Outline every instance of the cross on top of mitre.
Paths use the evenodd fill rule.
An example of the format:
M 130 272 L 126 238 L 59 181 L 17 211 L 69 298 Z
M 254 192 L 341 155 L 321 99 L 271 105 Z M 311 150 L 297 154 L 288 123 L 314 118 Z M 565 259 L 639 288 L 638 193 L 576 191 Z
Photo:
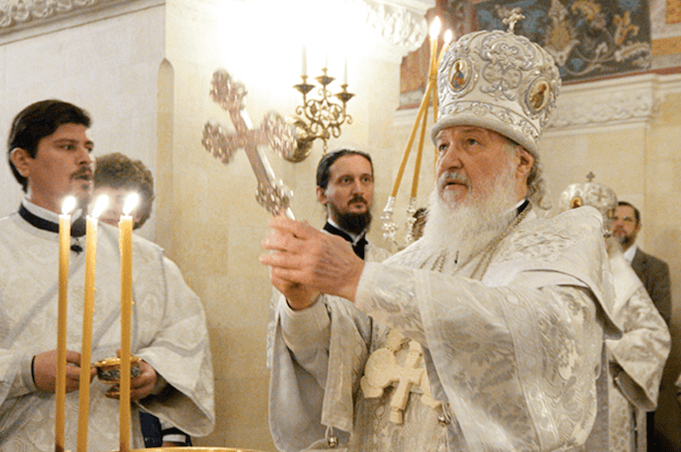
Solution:
M 213 75 L 210 97 L 230 114 L 236 133 L 229 134 L 219 125 L 214 125 L 209 122 L 204 127 L 202 145 L 216 158 L 226 164 L 230 162 L 238 149 L 243 148 L 246 153 L 258 182 L 256 200 L 274 216 L 283 210 L 291 219 L 293 215 L 290 208 L 290 191 L 284 188 L 282 182 L 275 182 L 275 177 L 267 159 L 258 150 L 258 145 L 268 145 L 282 157 L 292 154 L 297 146 L 295 130 L 276 113 L 267 113 L 259 130 L 254 128 L 245 110 L 244 99 L 247 93 L 244 85 L 233 80 L 225 70 L 218 70 Z
M 502 20 L 503 23 L 509 27 L 507 31 L 510 33 L 514 33 L 514 28 L 517 22 L 525 18 L 525 16 L 521 13 L 522 9 L 520 7 L 516 7 L 511 10 L 509 15 Z

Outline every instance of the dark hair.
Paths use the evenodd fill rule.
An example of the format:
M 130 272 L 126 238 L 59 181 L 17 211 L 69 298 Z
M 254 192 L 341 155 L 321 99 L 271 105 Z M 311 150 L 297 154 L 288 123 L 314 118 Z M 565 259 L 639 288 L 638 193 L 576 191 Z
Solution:
M 79 124 L 89 128 L 91 123 L 90 115 L 82 109 L 72 104 L 58 100 L 44 100 L 30 105 L 20 112 L 13 120 L 8 140 L 8 162 L 15 177 L 25 192 L 27 188 L 27 179 L 18 172 L 11 160 L 11 154 L 14 149 L 20 148 L 28 152 L 30 158 L 35 158 L 39 143 L 42 139 L 55 133 L 58 128 L 65 124 Z
M 634 214 L 636 219 L 636 224 L 640 223 L 640 213 L 638 209 L 630 203 L 625 201 L 619 201 L 617 206 L 626 206 L 630 207 L 634 210 Z
M 324 155 L 319 162 L 317 168 L 317 177 L 316 175 L 317 186 L 325 190 L 328 186 L 330 179 L 330 169 L 334 162 L 345 155 L 358 155 L 367 159 L 371 166 L 372 175 L 373 177 L 373 164 L 370 155 L 362 151 L 346 148 L 340 148 Z
M 94 179 L 95 189 L 103 186 L 118 189 L 126 189 L 133 190 L 139 193 L 141 204 L 138 209 L 139 214 L 139 218 L 134 225 L 134 229 L 141 227 L 147 220 L 151 214 L 154 197 L 153 176 L 150 170 L 139 160 L 133 160 L 126 156 L 120 153 L 111 153 L 97 158 L 95 168 Z

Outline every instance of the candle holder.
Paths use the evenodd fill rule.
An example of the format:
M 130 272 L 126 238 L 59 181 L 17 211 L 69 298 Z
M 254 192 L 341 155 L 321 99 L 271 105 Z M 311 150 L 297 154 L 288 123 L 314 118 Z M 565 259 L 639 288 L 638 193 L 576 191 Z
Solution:
M 301 75 L 302 83 L 293 86 L 303 96 L 303 103 L 294 110 L 300 116 L 287 118 L 288 122 L 296 127 L 298 134 L 298 147 L 299 153 L 294 157 L 298 160 L 288 159 L 297 162 L 304 160 L 309 154 L 314 140 L 322 138 L 324 155 L 327 150 L 327 143 L 331 136 L 338 138 L 341 134 L 341 124 L 352 124 L 352 118 L 346 111 L 347 104 L 355 94 L 347 92 L 348 84 L 344 83 L 339 86 L 343 90 L 333 95 L 327 87 L 336 79 L 328 75 L 326 66 L 322 71 L 322 75 L 315 78 L 320 87 L 317 93 L 322 97 L 318 99 L 308 98 L 308 93 L 314 89 L 315 85 L 307 83 L 308 75 Z M 340 103 L 332 101 L 334 96 L 340 101 Z
M 448 30 L 445 36 L 443 46 L 438 57 L 438 38 L 441 26 L 439 18 L 436 18 L 431 25 L 429 34 L 430 38 L 430 58 L 427 82 L 423 97 L 413 127 L 405 148 L 392 191 L 383 210 L 381 217 L 383 238 L 401 250 L 414 241 L 414 229 L 417 219 L 414 215 L 418 209 L 416 205 L 424 143 L 426 134 L 428 113 L 432 100 L 433 110 L 433 123 L 437 122 L 438 103 L 437 90 L 437 78 L 439 64 L 453 37 L 452 32 Z M 393 219 L 396 199 L 417 132 L 419 137 L 413 172 L 413 177 L 410 196 L 406 212 L 406 231 L 404 243 L 400 243 L 396 237 L 398 226 Z M 437 157 L 436 149 L 434 155 L 433 167 L 435 168 Z
M 100 381 L 107 384 L 118 384 L 120 380 L 121 359 L 117 357 L 112 357 L 96 362 L 95 366 L 97 370 L 97 376 Z M 140 358 L 135 356 L 130 357 L 131 367 L 130 373 L 132 378 L 139 376 L 141 373 L 141 369 Z

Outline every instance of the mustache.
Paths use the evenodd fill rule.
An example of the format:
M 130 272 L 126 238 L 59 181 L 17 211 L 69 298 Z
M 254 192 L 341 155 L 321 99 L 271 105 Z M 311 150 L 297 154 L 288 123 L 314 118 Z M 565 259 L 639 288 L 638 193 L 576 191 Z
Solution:
M 439 191 L 442 191 L 448 183 L 455 183 L 465 185 L 469 190 L 471 186 L 470 180 L 466 175 L 456 172 L 450 171 L 446 171 L 438 178 L 437 185 Z
M 91 180 L 93 174 L 91 169 L 87 166 L 84 166 L 72 174 L 72 179 L 80 179 Z
M 360 194 L 356 194 L 350 199 L 351 200 L 347 203 L 350 204 L 358 202 L 361 202 L 365 204 L 367 204 L 367 202 L 365 198 L 361 195 Z

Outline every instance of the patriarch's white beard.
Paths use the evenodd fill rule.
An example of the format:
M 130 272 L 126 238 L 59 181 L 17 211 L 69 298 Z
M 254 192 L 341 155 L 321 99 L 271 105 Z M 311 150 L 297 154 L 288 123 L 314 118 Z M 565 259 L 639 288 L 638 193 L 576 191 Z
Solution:
M 437 185 L 430 195 L 427 220 L 422 239 L 429 255 L 438 254 L 445 250 L 448 256 L 458 256 L 458 261 L 463 262 L 481 251 L 508 226 L 515 216 L 515 211 L 514 207 L 517 202 L 515 198 L 513 168 L 510 166 L 495 178 L 485 190 L 477 194 L 469 193 L 470 200 L 465 205 L 458 205 L 450 198 L 449 193 L 444 192 L 444 201 L 439 194 Z

